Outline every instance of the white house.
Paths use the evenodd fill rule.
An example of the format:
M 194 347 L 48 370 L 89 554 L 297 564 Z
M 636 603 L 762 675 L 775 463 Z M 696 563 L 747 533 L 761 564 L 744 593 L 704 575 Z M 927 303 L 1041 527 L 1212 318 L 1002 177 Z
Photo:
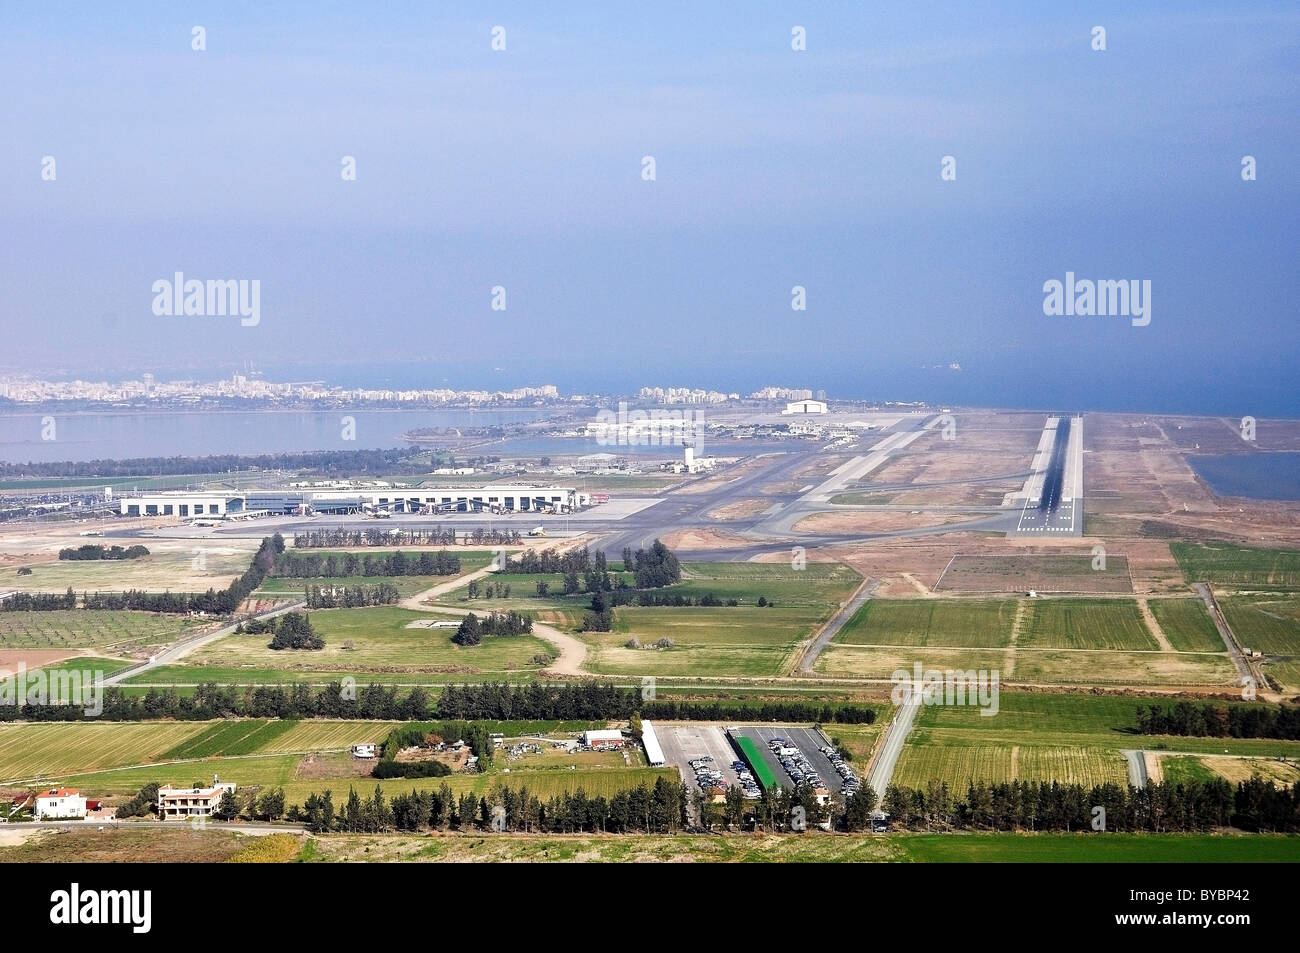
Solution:
M 354 744 L 351 749 L 353 756 L 358 758 L 369 759 L 376 757 L 376 744 L 372 743 Z
M 63 788 L 55 788 L 40 792 L 35 799 L 34 815 L 35 819 L 84 819 L 86 815 L 86 798 L 77 791 Z
M 158 816 L 164 820 L 187 819 L 195 817 L 209 817 L 214 814 L 226 792 L 234 793 L 236 785 L 230 782 L 221 782 L 214 775 L 212 787 L 176 788 L 169 784 L 158 788 Z

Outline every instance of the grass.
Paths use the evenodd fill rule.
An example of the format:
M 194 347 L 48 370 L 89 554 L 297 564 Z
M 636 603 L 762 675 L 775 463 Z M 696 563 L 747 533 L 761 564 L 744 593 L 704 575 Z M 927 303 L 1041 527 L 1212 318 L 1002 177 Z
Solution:
M 428 613 L 387 606 L 364 608 L 320 610 L 311 613 L 311 622 L 326 644 L 323 650 L 307 652 L 271 650 L 266 635 L 230 635 L 193 652 L 185 665 L 222 670 L 234 676 L 220 681 L 245 682 L 238 670 L 244 667 L 263 676 L 268 671 L 281 681 L 315 672 L 324 682 L 350 674 L 362 682 L 371 680 L 366 674 L 453 674 L 462 679 L 469 675 L 495 677 L 541 668 L 531 661 L 535 655 L 554 656 L 554 648 L 536 636 L 488 637 L 479 646 L 461 647 L 450 640 L 455 630 L 406 628 L 410 622 L 430 617 Z M 141 680 L 160 684 L 167 674 L 157 670 L 145 674 Z
M 1206 543 L 1172 542 L 1170 548 L 1182 571 L 1187 582 L 1207 582 L 1224 587 L 1243 588 L 1295 590 L 1300 589 L 1300 551 L 1294 550 L 1244 547 L 1222 543 Z
M 1017 605 L 1017 600 L 983 601 L 957 600 L 869 600 L 845 624 L 836 637 L 836 643 L 922 646 L 939 645 L 984 648 L 1008 646 Z
M 1163 780 L 1167 783 L 1207 782 L 1218 777 L 1216 773 L 1206 766 L 1201 759 L 1191 756 L 1177 756 L 1161 759 L 1160 766 Z
M 75 609 L 47 611 L 0 612 L 0 648 L 57 649 L 80 647 L 104 649 L 120 649 L 140 645 L 154 645 L 176 640 L 188 630 L 202 623 L 197 620 L 172 615 L 124 610 L 89 611 Z
M 1274 597 L 1222 597 L 1220 604 L 1230 627 L 1242 646 L 1272 655 L 1300 656 L 1300 596 L 1280 596 Z
M 1050 599 L 1029 601 L 1023 630 L 1018 645 L 1029 647 L 1121 650 L 1125 649 L 1158 650 L 1158 644 L 1147 628 L 1136 601 L 1115 599 Z
M 22 577 L 8 572 L 3 586 L 24 591 L 64 592 L 70 585 L 76 592 L 115 591 L 134 589 L 151 591 L 202 592 L 209 588 L 223 589 L 248 568 L 252 550 L 223 540 L 220 546 L 206 545 L 174 550 L 154 551 L 148 556 L 130 560 L 88 561 L 41 561 L 24 564 L 33 572 Z
M 680 594 L 695 599 L 709 593 L 722 600 L 735 599 L 741 604 L 734 607 L 620 607 L 615 610 L 615 629 L 609 633 L 584 633 L 580 636 L 593 648 L 584 667 L 597 674 L 696 677 L 715 675 L 765 676 L 778 674 L 796 643 L 809 637 L 859 585 L 860 577 L 843 565 L 818 563 L 798 571 L 784 564 L 697 563 L 684 566 L 682 583 L 659 591 L 663 594 Z M 663 637 L 672 640 L 668 649 L 648 648 Z M 756 602 L 762 596 L 776 603 L 773 607 L 758 608 Z M 635 637 L 643 648 L 626 648 L 626 642 Z
M 1195 598 L 1150 599 L 1148 604 L 1158 624 L 1175 650 L 1189 652 L 1225 652 L 1226 648 L 1203 602 Z
M 764 790 L 774 790 L 779 786 L 777 780 L 765 761 L 757 744 L 754 739 L 743 736 L 738 736 L 734 740 L 753 772 L 756 779 Z
M 201 831 L 192 829 L 188 824 L 178 823 L 172 828 L 132 828 L 128 826 L 101 831 L 94 828 L 41 832 L 14 846 L 0 847 L 0 863 L 103 863 L 116 862 L 209 863 L 227 861 L 255 839 L 210 827 Z
M 943 863 L 1046 862 L 1196 863 L 1219 862 L 1263 863 L 1300 861 L 1300 837 L 1250 834 L 997 834 L 991 833 L 858 835 L 779 835 L 727 834 L 660 836 L 636 835 L 490 835 L 477 832 L 415 835 L 309 835 L 296 853 L 285 844 L 273 849 L 213 824 L 201 831 L 180 824 L 170 828 L 123 828 L 37 834 L 14 846 L 0 847 L 0 862 L 217 862 L 225 860 L 339 862 L 587 862 L 610 863 L 657 862 L 770 863 L 883 862 Z
M 752 863 L 903 862 L 922 863 L 1063 862 L 1081 863 L 1234 862 L 1295 862 L 1300 859 L 1300 837 L 1250 834 L 1043 834 L 961 833 L 951 834 L 831 835 L 812 832 L 804 835 L 739 834 L 679 835 L 671 837 L 636 835 L 523 835 L 493 836 L 475 833 L 418 836 L 336 835 L 311 837 L 303 856 L 318 862 L 381 862 L 404 861 L 461 862 L 596 862 L 600 863 L 669 862 Z

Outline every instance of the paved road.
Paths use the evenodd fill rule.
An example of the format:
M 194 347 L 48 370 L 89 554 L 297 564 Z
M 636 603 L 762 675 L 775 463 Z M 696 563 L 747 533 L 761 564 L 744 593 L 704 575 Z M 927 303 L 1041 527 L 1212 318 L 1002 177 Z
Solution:
M 1204 603 L 1237 669 L 1240 687 L 1252 687 L 1259 697 L 1277 701 L 1281 698 L 1273 693 L 1266 691 L 1268 685 L 1261 673 L 1257 672 L 1230 628 L 1208 583 L 1196 583 L 1193 587 Z
M 798 671 L 807 673 L 811 671 L 818 656 L 833 639 L 843 626 L 872 596 L 875 590 L 880 585 L 880 580 L 866 579 L 852 597 L 832 618 L 806 649 L 798 665 Z
M 892 779 L 895 767 L 922 703 L 922 693 L 918 690 L 910 692 L 908 698 L 897 708 L 894 719 L 887 728 L 879 750 L 871 765 L 867 781 L 879 798 L 883 798 L 885 792 Z
M 125 669 L 103 679 L 102 685 L 107 686 L 118 684 L 128 678 L 174 661 L 185 656 L 195 649 L 233 633 L 239 623 L 237 622 L 201 636 L 179 642 L 156 654 L 146 661 L 133 667 Z M 268 619 L 303 607 L 306 603 L 299 601 L 251 617 L 260 620 Z
M 1144 752 L 1140 750 L 1126 749 L 1121 751 L 1128 763 L 1129 782 L 1135 788 L 1144 788 L 1148 782 L 1148 776 L 1145 761 Z

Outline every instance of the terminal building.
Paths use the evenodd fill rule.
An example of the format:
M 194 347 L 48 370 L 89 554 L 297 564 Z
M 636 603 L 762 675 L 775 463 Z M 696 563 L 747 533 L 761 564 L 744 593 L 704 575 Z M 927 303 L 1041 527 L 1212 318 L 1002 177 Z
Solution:
M 148 517 L 199 518 L 322 513 L 339 514 L 372 512 L 405 513 L 475 512 L 501 514 L 514 512 L 563 513 L 576 511 L 591 505 L 590 495 L 569 487 L 530 487 L 509 485 L 429 489 L 407 489 L 401 488 L 285 491 L 233 491 L 222 493 L 207 491 L 168 491 L 119 497 L 119 514 L 129 517 Z

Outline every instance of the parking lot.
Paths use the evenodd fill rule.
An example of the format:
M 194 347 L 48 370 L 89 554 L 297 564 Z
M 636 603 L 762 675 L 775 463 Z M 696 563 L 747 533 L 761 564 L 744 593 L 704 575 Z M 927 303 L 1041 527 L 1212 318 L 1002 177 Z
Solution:
M 786 726 L 762 727 L 749 726 L 734 729 L 733 735 L 749 737 L 757 742 L 761 755 L 780 785 L 784 787 L 793 787 L 794 783 L 781 759 L 767 744 L 774 738 L 783 738 L 792 746 L 798 748 L 802 756 L 821 778 L 828 790 L 838 793 L 845 782 L 831 760 L 821 749 L 829 744 L 829 740 L 816 729 Z
M 722 779 L 728 787 L 739 782 L 731 763 L 739 758 L 726 737 L 722 727 L 706 725 L 684 725 L 655 721 L 655 731 L 665 757 L 665 763 L 677 767 L 688 788 L 696 788 L 696 772 L 690 762 L 703 756 L 712 757 L 714 768 L 722 774 Z

